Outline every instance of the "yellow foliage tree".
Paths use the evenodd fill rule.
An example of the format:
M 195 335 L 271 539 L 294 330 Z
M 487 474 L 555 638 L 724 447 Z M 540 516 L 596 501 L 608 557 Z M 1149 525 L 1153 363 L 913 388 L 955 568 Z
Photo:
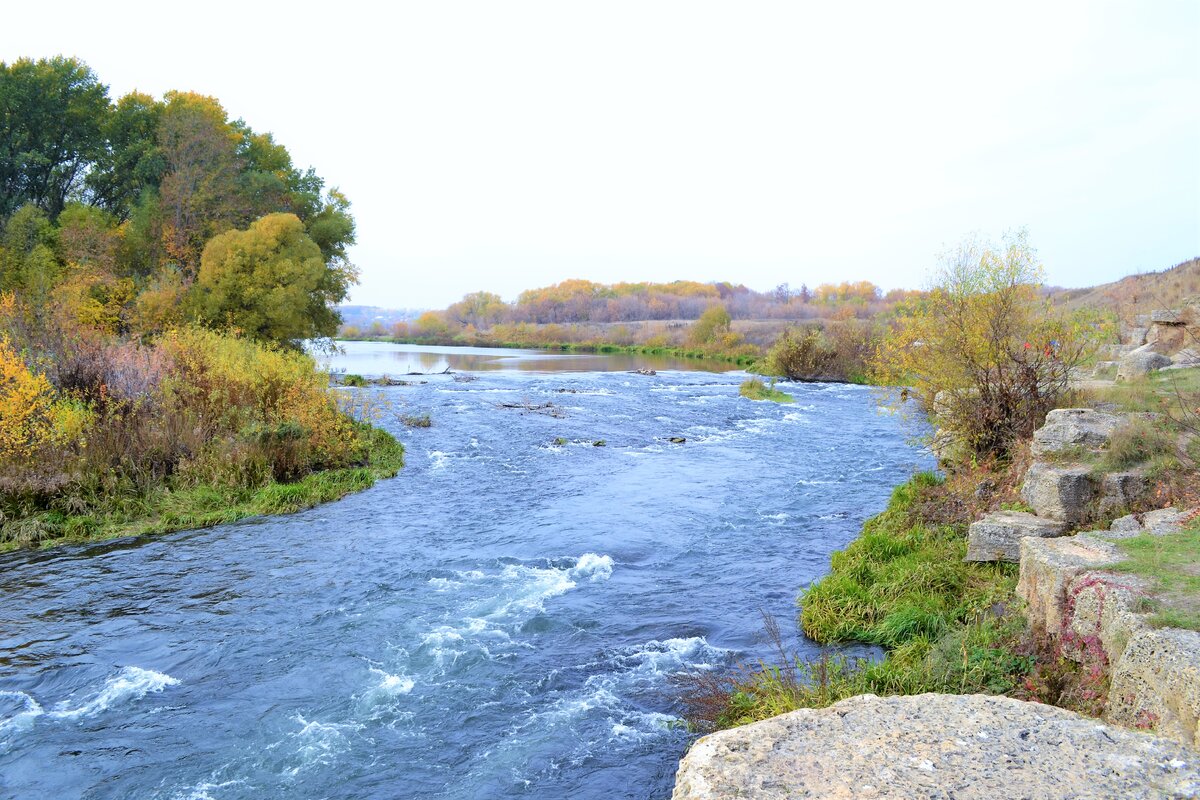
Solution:
M 969 239 L 945 258 L 930 293 L 899 309 L 894 325 L 879 347 L 873 363 L 876 381 L 888 385 L 909 385 L 911 394 L 930 415 L 941 434 L 967 454 L 1006 456 L 1015 442 L 1031 435 L 1069 388 L 1069 372 L 1087 356 L 1092 340 L 1088 326 L 1057 314 L 1039 290 L 1043 271 L 1023 231 L 1005 238 L 1001 247 Z
M 32 373 L 11 346 L 6 336 L 0 335 L 0 461 L 28 458 L 44 446 L 55 442 L 58 438 L 56 401 L 54 389 L 44 375 Z

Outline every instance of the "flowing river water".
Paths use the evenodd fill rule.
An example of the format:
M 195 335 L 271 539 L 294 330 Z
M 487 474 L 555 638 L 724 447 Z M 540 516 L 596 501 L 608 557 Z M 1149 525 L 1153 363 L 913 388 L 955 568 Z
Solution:
M 302 513 L 156 537 L 0 555 L 0 797 L 31 798 L 668 798 L 678 760 L 693 737 L 679 721 L 670 676 L 769 657 L 760 612 L 774 614 L 799 650 L 815 652 L 796 632 L 794 597 L 885 503 L 891 488 L 930 460 L 907 443 L 897 420 L 877 410 L 870 389 L 844 385 L 794 385 L 794 405 L 750 401 L 737 395 L 744 372 L 708 373 L 687 362 L 351 344 L 333 367 L 369 374 L 472 370 L 418 379 L 424 384 L 348 390 L 370 400 L 407 449 L 405 469 L 369 490 Z M 397 416 L 426 413 L 432 428 L 405 428 Z M 655 377 L 628 373 L 634 365 L 663 369 Z

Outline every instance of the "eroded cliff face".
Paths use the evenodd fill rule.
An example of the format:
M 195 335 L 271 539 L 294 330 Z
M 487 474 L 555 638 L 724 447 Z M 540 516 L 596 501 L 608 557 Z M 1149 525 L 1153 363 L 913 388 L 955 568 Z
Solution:
M 781 800 L 785 798 L 943 798 L 991 800 L 1010 797 L 1043 798 L 1179 798 L 1200 796 L 1200 758 L 1196 752 L 1170 739 L 1115 727 L 1054 707 L 996 696 L 930 694 L 901 697 L 856 696 L 821 710 L 800 710 L 746 726 L 716 733 L 698 740 L 680 764 L 673 800 Z

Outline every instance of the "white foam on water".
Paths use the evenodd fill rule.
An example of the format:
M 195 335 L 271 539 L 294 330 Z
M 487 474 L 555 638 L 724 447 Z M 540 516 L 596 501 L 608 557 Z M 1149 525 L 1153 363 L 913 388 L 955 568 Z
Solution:
M 392 674 L 380 669 L 372 667 L 369 672 L 380 677 L 379 683 L 372 691 L 377 695 L 382 695 L 392 697 L 410 693 L 415 685 L 415 681 L 407 676 Z
M 575 566 L 570 572 L 577 577 L 586 577 L 592 582 L 609 579 L 612 574 L 614 562 L 610 556 L 587 552 L 580 556 Z
M 7 717 L 0 718 L 0 750 L 5 747 L 13 735 L 29 730 L 34 725 L 34 720 L 43 715 L 45 711 L 35 698 L 25 692 L 15 691 L 0 691 L 0 698 L 17 701 L 22 706 L 20 710 Z
M 444 469 L 450 454 L 438 450 L 426 451 L 430 461 L 430 470 Z
M 355 723 L 327 723 L 306 720 L 301 714 L 296 714 L 291 720 L 302 726 L 299 731 L 289 734 L 289 738 L 297 742 L 296 755 L 301 762 L 284 773 L 293 777 L 303 770 L 313 767 L 329 766 L 341 754 L 350 749 L 350 743 L 345 733 L 359 730 L 363 726 Z
M 117 675 L 107 679 L 103 687 L 90 699 L 80 705 L 72 707 L 69 700 L 59 701 L 47 715 L 52 718 L 72 720 L 97 715 L 114 705 L 144 697 L 148 693 L 158 693 L 167 687 L 179 684 L 178 680 L 166 674 L 133 666 L 122 668 Z
M 175 794 L 172 800 L 220 800 L 210 792 L 246 784 L 244 780 L 238 779 L 216 783 L 201 783 Z

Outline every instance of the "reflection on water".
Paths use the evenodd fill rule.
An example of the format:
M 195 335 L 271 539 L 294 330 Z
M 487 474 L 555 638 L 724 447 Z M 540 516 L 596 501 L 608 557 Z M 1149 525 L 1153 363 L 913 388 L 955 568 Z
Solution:
M 344 341 L 338 343 L 344 352 L 320 359 L 334 371 L 371 376 L 439 373 L 445 371 L 587 372 L 615 372 L 641 369 L 720 372 L 732 371 L 738 367 L 720 362 L 637 354 L 568 354 L 538 350 L 414 345 L 377 342 Z

